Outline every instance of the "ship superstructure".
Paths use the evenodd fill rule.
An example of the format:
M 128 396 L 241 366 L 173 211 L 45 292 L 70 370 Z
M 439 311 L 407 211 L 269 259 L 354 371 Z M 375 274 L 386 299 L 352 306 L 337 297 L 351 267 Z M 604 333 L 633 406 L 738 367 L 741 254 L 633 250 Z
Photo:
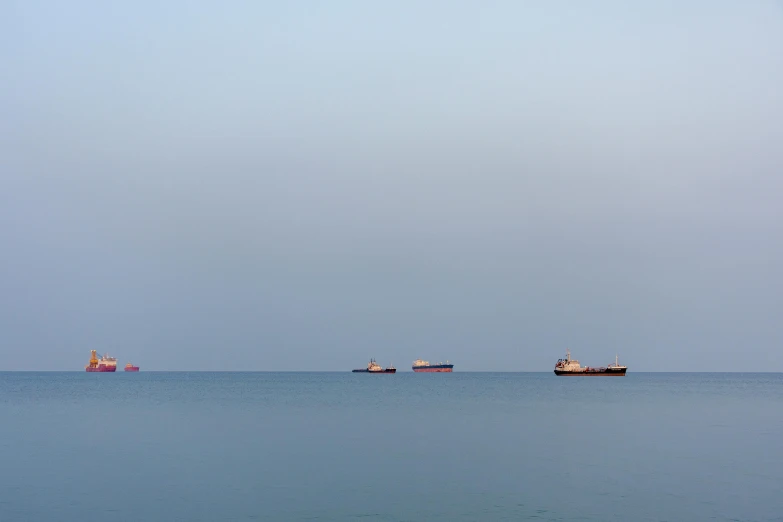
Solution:
M 418 373 L 425 372 L 452 372 L 453 366 L 455 366 L 448 361 L 445 363 L 442 362 L 431 364 L 427 361 L 419 359 L 413 362 L 412 369 L 413 371 Z
M 91 350 L 91 357 L 89 363 L 85 367 L 86 372 L 116 372 L 117 362 L 116 357 L 110 357 L 106 354 L 98 358 L 96 350 Z
M 581 367 L 579 361 L 571 358 L 570 350 L 567 350 L 566 357 L 558 360 L 555 366 L 554 373 L 559 376 L 625 376 L 628 367 L 619 364 L 617 355 L 614 363 L 604 367 Z

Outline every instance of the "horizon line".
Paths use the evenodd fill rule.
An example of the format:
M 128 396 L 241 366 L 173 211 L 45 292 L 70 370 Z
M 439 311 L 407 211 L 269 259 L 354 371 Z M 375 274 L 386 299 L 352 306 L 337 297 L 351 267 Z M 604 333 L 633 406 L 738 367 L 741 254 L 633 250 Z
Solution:
M 185 370 L 148 370 L 126 373 L 352 373 L 352 370 Z M 783 370 L 773 371 L 766 370 L 732 371 L 719 370 L 707 371 L 679 371 L 659 370 L 631 371 L 626 375 L 635 374 L 662 373 L 680 373 L 684 374 L 699 373 L 729 373 L 733 374 L 756 373 L 783 373 Z M 539 373 L 553 373 L 553 370 L 534 370 L 522 371 L 494 370 L 462 370 L 457 372 L 423 372 L 427 373 L 501 373 L 516 374 Z M 0 369 L 0 373 L 90 373 L 83 370 L 4 370 Z M 410 370 L 399 371 L 395 373 L 423 373 Z M 114 372 L 92 372 L 95 373 L 110 373 L 125 374 L 124 370 Z

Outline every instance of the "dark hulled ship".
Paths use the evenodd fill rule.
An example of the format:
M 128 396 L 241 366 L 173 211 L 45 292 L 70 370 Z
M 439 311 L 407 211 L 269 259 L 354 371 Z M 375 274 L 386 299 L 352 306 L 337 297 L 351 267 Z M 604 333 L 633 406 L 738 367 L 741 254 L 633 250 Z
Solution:
M 559 376 L 625 376 L 627 370 L 627 366 L 619 365 L 617 355 L 614 363 L 604 367 L 581 367 L 579 361 L 571 358 L 570 351 L 567 351 L 565 359 L 559 359 L 555 366 L 554 373 Z
M 439 363 L 431 364 L 427 361 L 417 359 L 412 366 L 412 370 L 417 373 L 428 372 L 452 372 L 453 367 L 454 365 L 448 362 L 444 363 Z

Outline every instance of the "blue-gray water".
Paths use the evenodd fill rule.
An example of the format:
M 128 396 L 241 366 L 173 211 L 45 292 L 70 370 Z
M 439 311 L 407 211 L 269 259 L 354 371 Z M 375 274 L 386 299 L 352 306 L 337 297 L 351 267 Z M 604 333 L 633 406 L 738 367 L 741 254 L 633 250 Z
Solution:
M 630 374 L 624 378 L 558 378 L 550 373 L 480 373 L 371 375 L 346 373 L 121 373 L 113 374 L 59 373 L 0 373 L 0 519 L 4 521 L 56 520 L 61 522 L 122 521 L 377 520 L 400 521 L 587 520 L 782 520 L 783 512 L 783 374 Z

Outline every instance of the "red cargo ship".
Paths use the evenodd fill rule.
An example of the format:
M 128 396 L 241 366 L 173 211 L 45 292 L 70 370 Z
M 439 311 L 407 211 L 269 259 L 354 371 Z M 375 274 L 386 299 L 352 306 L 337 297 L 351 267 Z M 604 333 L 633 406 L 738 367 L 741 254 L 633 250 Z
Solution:
M 91 357 L 88 365 L 85 366 L 86 372 L 115 372 L 117 364 L 116 358 L 107 356 L 108 354 L 103 355 L 100 359 L 97 356 L 97 350 L 91 350 Z
M 126 372 L 138 372 L 140 367 L 132 365 L 131 363 L 127 363 L 123 370 Z

